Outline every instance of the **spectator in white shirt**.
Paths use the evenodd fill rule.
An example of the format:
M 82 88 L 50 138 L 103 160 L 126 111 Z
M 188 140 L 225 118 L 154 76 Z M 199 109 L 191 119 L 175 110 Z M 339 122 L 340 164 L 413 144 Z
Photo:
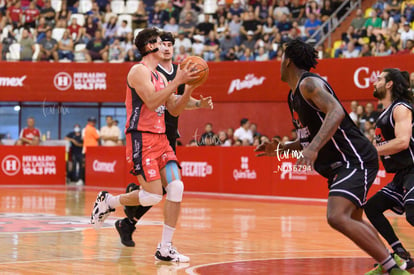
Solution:
M 124 41 L 126 38 L 127 34 L 132 32 L 132 31 L 131 27 L 128 26 L 128 22 L 127 20 L 123 20 L 121 24 L 121 26 L 119 26 L 116 32 L 117 39 L 118 37 L 120 41 Z
M 243 142 L 243 144 L 249 143 L 250 145 L 253 144 L 253 134 L 251 130 L 249 129 L 250 127 L 250 121 L 246 118 L 242 118 L 240 124 L 241 126 L 235 131 L 233 136 L 235 141 L 239 140 Z
M 106 116 L 106 121 L 107 125 L 102 127 L 100 132 L 101 136 L 102 145 L 105 146 L 114 146 L 118 145 L 118 142 L 121 138 L 121 132 L 118 126 L 115 125 L 112 116 Z
M 348 42 L 346 50 L 344 50 L 343 55 L 344 58 L 354 58 L 359 57 L 359 55 L 360 51 L 356 48 L 355 47 L 354 42 L 350 41 L 351 42 Z
M 407 40 L 414 40 L 414 29 L 413 31 L 410 27 L 410 23 L 408 22 L 404 22 L 402 30 L 399 31 L 401 35 L 401 39 L 402 47 L 403 49 L 404 47 L 405 49 Z

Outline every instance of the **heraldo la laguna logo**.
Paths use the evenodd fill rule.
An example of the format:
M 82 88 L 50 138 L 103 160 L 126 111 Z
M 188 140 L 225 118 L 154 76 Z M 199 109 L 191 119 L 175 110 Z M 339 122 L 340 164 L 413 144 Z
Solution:
M 63 91 L 67 90 L 73 87 L 74 90 L 107 90 L 106 76 L 107 76 L 105 72 L 74 72 L 73 75 L 66 72 L 60 72 L 55 75 L 53 82 L 57 90 Z
M 20 172 L 21 165 L 20 161 L 16 156 L 12 155 L 8 155 L 3 158 L 1 165 L 2 170 L 4 173 L 5 174 L 9 176 L 13 176 Z

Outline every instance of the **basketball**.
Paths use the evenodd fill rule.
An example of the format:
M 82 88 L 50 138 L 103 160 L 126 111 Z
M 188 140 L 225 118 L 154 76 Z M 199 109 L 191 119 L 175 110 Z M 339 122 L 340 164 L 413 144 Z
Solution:
M 187 83 L 188 84 L 193 85 L 198 84 L 196 85 L 201 85 L 207 80 L 209 72 L 209 68 L 208 65 L 205 60 L 200 57 L 196 56 L 190 56 L 186 58 L 185 58 L 180 65 L 180 68 L 184 68 L 188 62 L 197 64 L 195 67 L 196 70 L 198 70 L 197 76 L 199 76 L 200 77 Z

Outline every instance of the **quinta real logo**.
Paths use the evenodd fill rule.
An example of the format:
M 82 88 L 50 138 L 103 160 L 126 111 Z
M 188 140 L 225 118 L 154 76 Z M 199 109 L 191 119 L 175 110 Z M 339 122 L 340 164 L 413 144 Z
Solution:
M 232 94 L 233 92 L 242 90 L 243 89 L 249 89 L 255 86 L 261 86 L 266 78 L 267 77 L 261 76 L 262 77 L 257 77 L 253 74 L 247 74 L 243 80 L 239 79 L 233 79 L 228 90 L 228 94 Z
M 240 179 L 255 179 L 257 178 L 256 171 L 254 170 L 250 170 L 249 167 L 249 158 L 246 156 L 242 156 L 241 159 L 241 169 L 234 169 L 233 172 L 233 176 L 236 181 Z

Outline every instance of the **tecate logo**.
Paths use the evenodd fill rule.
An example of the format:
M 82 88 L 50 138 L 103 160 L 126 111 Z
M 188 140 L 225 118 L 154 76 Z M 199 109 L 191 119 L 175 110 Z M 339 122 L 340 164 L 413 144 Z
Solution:
M 98 172 L 114 173 L 115 171 L 115 166 L 117 161 L 109 162 L 101 162 L 97 160 L 94 160 L 93 165 L 93 171 Z
M 244 79 L 245 80 L 238 79 L 232 80 L 228 92 L 228 94 L 232 94 L 236 89 L 238 91 L 244 89 L 249 89 L 253 87 L 253 86 L 257 86 L 262 85 L 266 77 L 257 77 L 253 74 L 247 74 Z
M 205 177 L 208 175 L 212 174 L 213 170 L 212 166 L 210 165 L 206 162 L 190 162 L 185 161 L 180 164 L 182 168 L 182 174 L 183 176 L 192 177 Z
M 23 87 L 24 83 L 23 84 L 24 80 L 28 77 L 25 75 L 21 77 L 0 77 L 0 87 Z

